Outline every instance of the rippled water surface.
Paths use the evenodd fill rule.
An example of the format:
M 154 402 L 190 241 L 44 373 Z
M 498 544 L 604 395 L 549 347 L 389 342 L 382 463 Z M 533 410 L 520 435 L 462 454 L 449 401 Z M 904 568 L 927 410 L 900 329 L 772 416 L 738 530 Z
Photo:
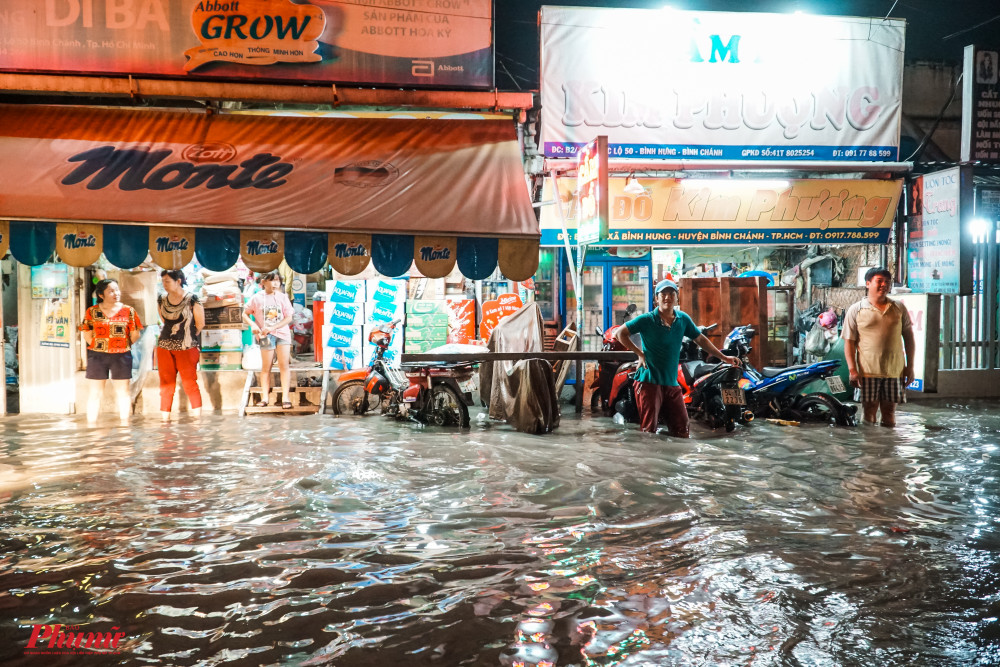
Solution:
M 997 519 L 1000 416 L 996 403 L 905 406 L 898 429 L 791 427 L 760 423 L 728 435 L 696 426 L 689 442 L 642 434 L 604 420 L 565 414 L 561 428 L 547 436 L 521 435 L 506 426 L 479 422 L 465 433 L 368 418 L 215 416 L 201 420 L 88 428 L 78 419 L 26 417 L 0 418 L 0 664 L 321 665 L 1000 665 L 1000 544 Z M 34 624 L 53 623 L 101 632 L 117 626 L 126 636 L 117 655 L 49 657 L 24 654 Z

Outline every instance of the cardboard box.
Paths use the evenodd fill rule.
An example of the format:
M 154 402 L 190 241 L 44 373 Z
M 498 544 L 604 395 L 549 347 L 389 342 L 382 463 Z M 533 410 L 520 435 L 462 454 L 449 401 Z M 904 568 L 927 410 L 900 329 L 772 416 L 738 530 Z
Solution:
M 243 300 L 241 294 L 227 294 L 222 296 L 207 295 L 203 297 L 201 301 L 205 309 L 209 310 L 226 307 L 237 306 L 242 306 Z
M 364 366 L 366 363 L 366 358 L 362 357 L 360 351 L 348 348 L 330 348 L 328 347 L 323 349 L 322 362 L 322 368 L 330 370 L 347 370 Z
M 398 347 L 393 346 L 386 350 L 383 357 L 388 363 L 393 364 L 398 363 L 403 352 L 403 346 L 401 342 Z M 374 345 L 365 343 L 361 356 L 365 365 L 375 356 L 377 348 Z
M 394 303 L 402 303 L 406 301 L 408 281 L 406 280 L 381 278 L 366 281 L 367 301 L 378 301 Z
M 404 317 L 405 310 L 402 302 L 369 301 L 365 303 L 365 310 L 364 324 L 387 323 L 399 319 L 401 325 Z
M 362 326 L 357 326 L 324 325 L 322 339 L 324 347 L 335 347 L 348 348 L 360 350 L 362 345 Z
M 406 318 L 406 327 L 421 328 L 427 327 L 440 328 L 449 326 L 449 315 L 444 313 L 424 314 L 409 313 Z
M 407 354 L 414 354 L 423 353 L 441 345 L 446 344 L 442 341 L 427 341 L 421 340 L 413 341 L 407 340 L 404 346 L 404 352 Z
M 364 324 L 364 315 L 365 309 L 363 304 L 355 303 L 325 302 L 322 307 L 324 312 L 323 319 L 323 323 L 344 326 L 354 326 Z
M 230 305 L 217 308 L 205 309 L 205 330 L 216 329 L 241 329 L 245 328 L 242 318 L 243 310 L 242 306 L 238 305 Z
M 203 330 L 201 334 L 201 347 L 202 351 L 242 351 L 243 341 L 243 329 L 213 329 L 211 330 Z
M 328 302 L 350 303 L 361 303 L 365 301 L 365 281 L 328 281 L 326 290 Z
M 200 370 L 242 370 L 242 351 L 202 351 L 200 355 Z
M 449 319 L 448 324 L 449 328 L 448 343 L 461 343 L 466 344 L 471 340 L 475 340 L 475 301 L 466 299 L 448 299 Z
M 449 312 L 447 302 L 442 299 L 440 300 L 407 300 L 405 303 L 405 311 L 407 315 L 411 314 L 446 314 Z
M 448 327 L 410 327 L 406 327 L 405 340 L 407 343 L 413 341 L 435 341 L 439 344 L 445 344 L 448 336 Z

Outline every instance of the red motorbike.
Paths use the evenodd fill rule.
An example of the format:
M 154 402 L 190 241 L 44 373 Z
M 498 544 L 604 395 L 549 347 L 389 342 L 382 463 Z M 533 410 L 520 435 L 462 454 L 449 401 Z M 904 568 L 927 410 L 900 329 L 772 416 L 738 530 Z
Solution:
M 599 407 L 606 416 L 612 416 L 615 411 L 615 402 L 611 398 L 617 395 L 615 380 L 620 371 L 631 364 L 621 364 L 616 361 L 600 361 L 595 379 L 592 383 L 591 410 L 596 411 Z M 617 325 L 602 331 L 599 327 L 595 329 L 596 334 L 602 337 L 602 351 L 628 351 L 628 349 L 617 340 L 616 334 L 621 325 Z M 629 320 L 637 310 L 636 304 L 630 304 L 625 311 L 625 321 Z M 631 362 L 633 369 L 636 362 Z
M 405 364 L 397 367 L 384 359 L 399 321 L 398 319 L 371 332 L 368 340 L 375 345 L 376 350 L 368 367 L 346 371 L 340 376 L 338 386 L 333 395 L 333 410 L 335 415 L 350 414 L 361 415 L 375 411 L 399 419 L 415 419 L 421 423 L 466 428 L 470 425 L 468 406 L 473 404 L 472 392 L 475 388 L 474 364 L 439 362 Z

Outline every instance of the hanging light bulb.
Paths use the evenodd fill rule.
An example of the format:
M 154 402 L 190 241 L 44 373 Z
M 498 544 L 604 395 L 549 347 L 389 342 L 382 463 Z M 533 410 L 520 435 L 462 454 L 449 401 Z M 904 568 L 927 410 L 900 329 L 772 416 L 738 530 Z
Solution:
M 625 193 L 637 195 L 645 194 L 645 189 L 640 185 L 635 177 L 634 172 L 630 172 L 629 177 L 628 175 L 624 189 Z

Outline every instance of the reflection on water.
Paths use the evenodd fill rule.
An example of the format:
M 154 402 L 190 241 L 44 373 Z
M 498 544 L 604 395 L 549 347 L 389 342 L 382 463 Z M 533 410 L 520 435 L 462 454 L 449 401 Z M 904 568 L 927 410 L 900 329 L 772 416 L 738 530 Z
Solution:
M 113 661 L 129 664 L 483 665 L 991 665 L 1000 664 L 1000 565 L 997 523 L 1000 418 L 993 404 L 953 405 L 907 406 L 898 429 L 785 427 L 762 423 L 730 435 L 695 428 L 690 442 L 644 435 L 603 420 L 565 416 L 559 431 L 547 436 L 523 436 L 502 425 L 477 424 L 463 433 L 367 418 L 218 416 L 198 422 L 88 428 L 79 420 L 19 417 L 0 420 L 0 629 L 0 663 L 27 664 L 40 658 L 24 654 L 34 624 L 61 624 L 101 633 L 117 626 L 127 635 Z

